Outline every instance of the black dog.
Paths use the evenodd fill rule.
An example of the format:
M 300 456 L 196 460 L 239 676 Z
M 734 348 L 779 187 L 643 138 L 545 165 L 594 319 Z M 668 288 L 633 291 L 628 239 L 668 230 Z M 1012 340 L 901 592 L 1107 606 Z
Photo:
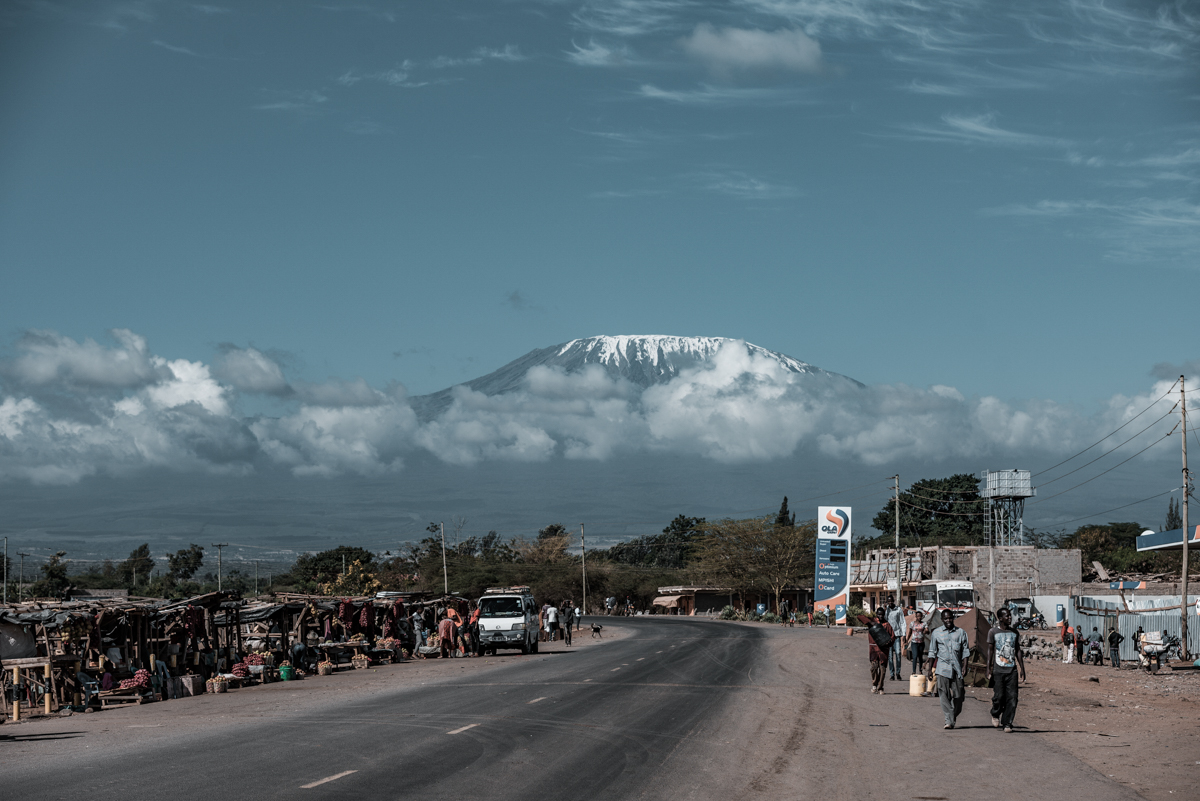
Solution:
M 592 633 L 591 634 L 592 638 L 602 638 L 600 633 L 603 626 L 597 623 L 593 623 L 591 626 Z

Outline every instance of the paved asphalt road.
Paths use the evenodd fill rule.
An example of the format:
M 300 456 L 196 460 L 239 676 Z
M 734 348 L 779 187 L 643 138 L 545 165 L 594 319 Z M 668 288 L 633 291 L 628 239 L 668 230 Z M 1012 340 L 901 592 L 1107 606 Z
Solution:
M 684 618 L 611 621 L 631 632 L 624 639 L 587 648 L 554 648 L 489 669 L 450 673 L 453 663 L 429 666 L 428 681 L 294 707 L 280 699 L 277 713 L 249 719 L 235 715 L 200 727 L 172 726 L 136 731 L 135 709 L 30 725 L 0 731 L 0 799 L 117 799 L 382 798 L 467 799 L 787 798 L 836 799 L 1087 798 L 1091 801 L 1137 797 L 1031 733 L 1002 735 L 988 725 L 986 708 L 965 710 L 960 730 L 943 733 L 936 699 L 909 699 L 896 683 L 884 698 L 867 693 L 865 643 L 831 631 L 744 626 Z M 128 726 L 129 742 L 111 739 L 122 725 Z M 111 729 L 104 736 L 94 729 L 101 717 Z

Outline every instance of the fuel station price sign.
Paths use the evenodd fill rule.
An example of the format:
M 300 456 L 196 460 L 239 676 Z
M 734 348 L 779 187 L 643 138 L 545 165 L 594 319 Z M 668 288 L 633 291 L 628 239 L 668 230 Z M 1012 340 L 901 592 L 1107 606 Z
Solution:
M 849 565 L 851 538 L 851 509 L 847 507 L 819 507 L 816 552 L 814 606 L 816 610 L 834 611 L 836 623 L 845 623 L 848 599 Z

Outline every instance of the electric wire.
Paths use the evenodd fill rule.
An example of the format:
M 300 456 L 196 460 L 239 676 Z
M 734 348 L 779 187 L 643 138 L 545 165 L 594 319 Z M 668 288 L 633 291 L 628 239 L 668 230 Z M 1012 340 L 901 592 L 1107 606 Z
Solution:
M 1162 497 L 1163 496 L 1180 490 L 1179 486 L 1171 489 L 1143 499 L 1099 512 L 1056 523 L 1056 525 L 1063 525 L 1104 515 L 1132 506 Z
M 1116 429 L 1081 451 L 1057 464 L 1043 470 L 1037 473 L 1032 474 L 1031 478 L 1044 474 L 1077 458 L 1103 442 L 1114 434 L 1118 432 L 1155 406 L 1170 394 L 1178 383 L 1177 378 L 1165 393 L 1129 420 Z
M 1044 487 L 1081 470 L 1113 453 L 1125 444 L 1127 444 L 1160 422 L 1175 411 L 1178 403 L 1162 416 L 1138 432 L 1138 433 L 1092 460 L 1070 471 L 1052 479 L 1041 483 L 1039 486 Z
M 1053 495 L 1039 498 L 1035 501 L 1030 502 L 1031 505 L 1038 503 L 1057 497 L 1087 484 L 1114 470 L 1135 458 L 1164 440 L 1173 435 L 1176 426 L 1165 435 L 1131 456 L 1114 466 L 1074 486 Z

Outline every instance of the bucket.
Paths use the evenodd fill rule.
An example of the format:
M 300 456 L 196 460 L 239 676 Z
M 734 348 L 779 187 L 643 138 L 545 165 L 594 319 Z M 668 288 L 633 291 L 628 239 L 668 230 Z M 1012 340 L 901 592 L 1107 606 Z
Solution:
M 286 681 L 290 681 L 295 679 L 295 670 L 293 666 L 287 665 L 279 667 L 279 672 L 281 680 Z
M 925 675 L 919 673 L 910 676 L 909 696 L 917 697 L 923 696 L 926 691 L 927 683 Z

